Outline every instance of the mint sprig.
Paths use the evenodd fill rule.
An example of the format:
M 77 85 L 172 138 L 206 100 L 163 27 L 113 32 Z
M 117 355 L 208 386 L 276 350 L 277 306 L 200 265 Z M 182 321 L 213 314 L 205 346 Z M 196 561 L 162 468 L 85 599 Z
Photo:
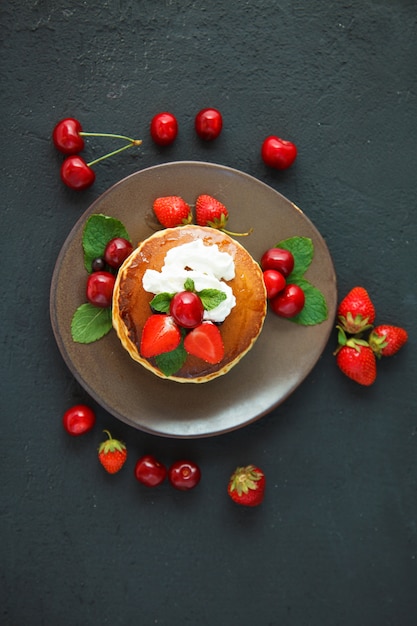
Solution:
M 294 267 L 292 272 L 287 278 L 287 284 L 296 284 L 303 289 L 305 297 L 305 303 L 301 312 L 296 316 L 288 320 L 301 325 L 309 326 L 319 324 L 328 319 L 328 309 L 326 301 L 322 292 L 303 276 L 312 263 L 314 253 L 314 246 L 312 240 L 307 237 L 299 237 L 295 236 L 281 241 L 276 244 L 276 248 L 283 248 L 291 252 L 294 258 Z
M 92 260 L 103 256 L 107 243 L 115 237 L 122 237 L 131 241 L 125 226 L 117 219 L 101 214 L 93 214 L 87 219 L 82 236 L 82 248 L 84 256 L 84 265 L 88 273 L 92 272 Z M 103 308 L 97 307 L 88 302 L 77 307 L 71 321 L 71 334 L 74 342 L 86 344 L 95 342 L 107 334 L 112 328 L 112 312 L 111 307 Z
M 195 291 L 194 283 L 191 279 L 187 279 L 184 284 L 184 290 L 186 291 L 195 292 L 201 299 L 204 309 L 208 311 L 212 310 L 218 306 L 221 302 L 225 300 L 227 296 L 223 291 L 211 288 L 204 289 L 200 291 Z M 171 301 L 175 294 L 167 292 L 163 292 L 154 296 L 150 303 L 150 307 L 156 312 L 163 313 L 169 313 Z

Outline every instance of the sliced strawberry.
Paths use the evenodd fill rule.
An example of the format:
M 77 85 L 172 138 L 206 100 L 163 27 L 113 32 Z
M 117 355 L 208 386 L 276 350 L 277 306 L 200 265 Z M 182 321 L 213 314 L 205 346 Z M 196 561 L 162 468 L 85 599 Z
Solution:
M 219 328 L 211 322 L 207 321 L 202 323 L 187 334 L 184 340 L 184 347 L 187 353 L 195 356 L 211 364 L 217 364 L 224 358 L 224 347 L 223 342 Z
M 140 347 L 140 353 L 142 357 L 149 358 L 174 350 L 180 344 L 181 338 L 181 333 L 179 328 L 171 316 L 163 314 L 152 314 L 146 321 L 142 331 Z
M 188 224 L 192 221 L 192 214 L 190 206 L 179 196 L 166 196 L 164 197 L 160 197 L 155 200 L 153 204 L 153 209 L 156 216 L 161 225 L 167 228 Z

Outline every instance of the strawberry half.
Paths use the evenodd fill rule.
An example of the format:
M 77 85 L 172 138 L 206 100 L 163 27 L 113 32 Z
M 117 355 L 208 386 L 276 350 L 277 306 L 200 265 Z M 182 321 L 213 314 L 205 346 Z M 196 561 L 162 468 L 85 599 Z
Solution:
M 199 325 L 190 331 L 186 336 L 184 340 L 184 347 L 187 353 L 197 357 L 211 364 L 217 364 L 224 358 L 224 347 L 223 342 L 219 328 L 213 322 L 207 321 Z
M 403 345 L 408 341 L 408 334 L 406 330 L 400 327 L 389 325 L 380 325 L 375 327 L 374 328 L 369 337 L 369 344 L 375 355 L 379 358 L 383 356 L 391 356 L 398 352 Z
M 339 369 L 348 377 L 361 385 L 368 386 L 372 385 L 376 379 L 376 360 L 375 355 L 370 347 L 352 339 L 348 341 L 347 345 L 341 346 L 337 353 L 336 360 Z
M 195 208 L 196 212 L 196 223 L 200 226 L 206 226 L 214 228 L 226 233 L 227 234 L 237 236 L 248 236 L 253 229 L 245 233 L 235 233 L 225 229 L 229 216 L 228 211 L 224 204 L 212 196 L 205 194 L 203 194 L 197 197 Z
M 106 471 L 111 474 L 114 474 L 121 470 L 127 458 L 127 450 L 124 443 L 111 437 L 110 431 L 104 430 L 108 437 L 108 439 L 101 443 L 98 450 L 98 457 L 100 462 Z
M 172 195 L 173 196 L 158 197 L 153 204 L 153 210 L 158 220 L 162 226 L 169 228 L 189 224 L 192 220 L 192 212 L 190 207 L 181 197 Z
M 367 291 L 362 287 L 356 286 L 350 291 L 340 303 L 337 311 L 337 315 L 341 326 L 348 334 L 357 334 L 372 326 L 375 320 L 375 309 Z
M 238 504 L 251 507 L 258 506 L 263 501 L 266 481 L 264 474 L 260 469 L 253 465 L 249 465 L 245 467 L 238 467 L 230 478 L 227 491 L 232 500 Z
M 175 322 L 172 316 L 164 314 L 153 314 L 145 322 L 142 332 L 140 347 L 140 353 L 143 358 L 150 358 L 174 350 L 180 344 L 181 338 L 181 333 L 179 328 Z

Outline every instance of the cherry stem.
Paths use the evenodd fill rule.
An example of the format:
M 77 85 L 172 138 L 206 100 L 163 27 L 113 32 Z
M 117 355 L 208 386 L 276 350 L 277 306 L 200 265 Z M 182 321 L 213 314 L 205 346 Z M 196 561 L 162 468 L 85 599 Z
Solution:
M 253 232 L 253 228 L 250 228 L 250 230 L 244 233 L 238 233 L 226 230 L 226 229 L 223 228 L 219 229 L 226 234 L 227 234 L 230 236 L 241 236 L 243 237 L 248 236 Z
M 140 140 L 131 140 L 131 143 L 125 145 L 118 149 L 104 155 L 86 164 L 90 167 L 100 162 L 105 159 L 115 155 L 133 146 L 137 146 L 141 145 L 142 141 Z
M 137 140 L 131 138 L 124 135 L 115 134 L 111 133 L 96 133 L 80 131 L 78 134 L 83 137 L 106 137 L 110 138 L 123 139 L 127 141 L 132 144 L 134 144 Z

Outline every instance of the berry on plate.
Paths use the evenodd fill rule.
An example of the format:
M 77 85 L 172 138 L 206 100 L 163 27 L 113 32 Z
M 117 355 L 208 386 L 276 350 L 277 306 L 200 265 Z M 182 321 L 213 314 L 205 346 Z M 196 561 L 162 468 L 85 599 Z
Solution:
M 271 310 L 277 315 L 284 318 L 293 318 L 301 312 L 305 304 L 305 295 L 303 290 L 299 285 L 293 284 L 286 284 L 282 290 L 274 297 L 270 301 Z
M 211 364 L 215 364 L 220 363 L 224 356 L 224 346 L 220 330 L 215 324 L 209 321 L 205 321 L 191 330 L 186 336 L 184 340 L 184 347 L 187 353 L 195 356 Z
M 157 198 L 153 204 L 153 210 L 160 224 L 166 228 L 175 227 L 188 224 L 192 221 L 192 214 L 190 206 L 179 196 L 172 195 Z
M 127 455 L 127 450 L 124 443 L 111 437 L 110 431 L 104 430 L 108 437 L 109 438 L 101 443 L 98 450 L 98 457 L 101 464 L 108 473 L 115 474 L 121 470 L 126 461 Z
M 279 294 L 283 290 L 286 285 L 286 279 L 280 271 L 272 269 L 268 269 L 263 272 L 263 278 L 267 294 L 267 298 L 270 300 Z
M 105 271 L 98 271 L 90 274 L 87 279 L 86 290 L 86 296 L 89 303 L 97 307 L 106 308 L 110 307 L 112 303 L 112 297 L 115 281 L 115 276 L 109 272 Z
M 143 358 L 150 358 L 174 350 L 179 346 L 181 339 L 181 333 L 179 328 L 172 316 L 164 314 L 153 314 L 145 322 L 142 332 L 140 347 L 140 353 Z
M 294 267 L 294 257 L 291 251 L 283 248 L 275 247 L 265 251 L 261 258 L 260 264 L 262 269 L 265 270 L 273 269 L 278 271 L 286 278 L 290 275 Z
M 133 247 L 130 241 L 122 237 L 115 237 L 108 242 L 105 249 L 104 254 L 104 260 L 111 268 L 117 269 L 121 266 L 123 262 L 130 254 L 133 250 Z
M 229 481 L 227 491 L 232 500 L 238 504 L 245 506 L 252 507 L 258 506 L 263 501 L 266 482 L 264 472 L 254 465 L 249 465 L 242 467 L 237 467 Z
M 228 222 L 229 214 L 226 206 L 217 199 L 210 195 L 206 194 L 202 194 L 197 197 L 195 208 L 196 212 L 196 223 L 200 226 L 206 226 L 218 229 L 227 234 L 237 236 L 247 236 L 253 231 L 251 230 L 245 233 L 234 233 L 229 231 L 225 228 Z

